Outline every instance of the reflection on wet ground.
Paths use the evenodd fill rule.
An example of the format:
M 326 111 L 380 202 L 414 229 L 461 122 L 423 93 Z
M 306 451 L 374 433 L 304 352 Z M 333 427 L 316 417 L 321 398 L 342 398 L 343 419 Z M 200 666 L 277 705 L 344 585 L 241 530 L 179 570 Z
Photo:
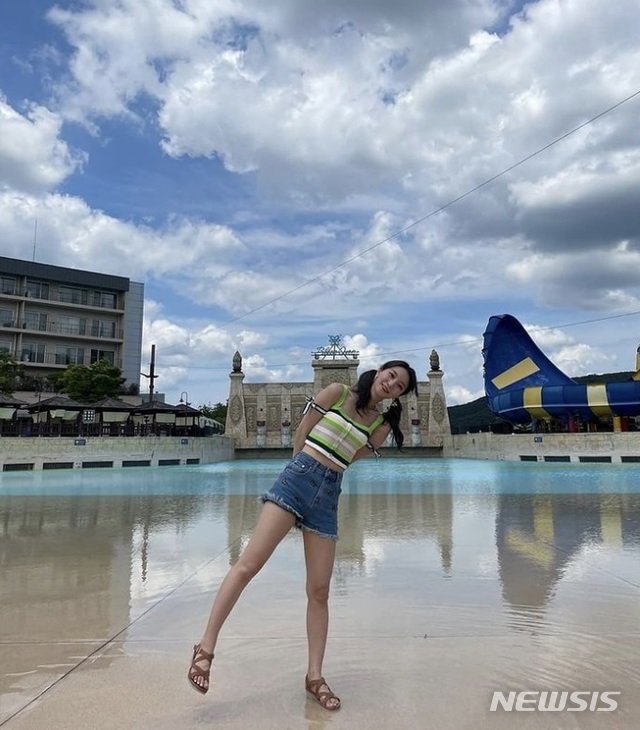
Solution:
M 489 713 L 493 691 L 621 691 L 616 712 L 562 713 L 566 727 L 637 727 L 640 712 L 640 467 L 628 465 L 527 464 L 433 460 L 359 462 L 346 477 L 340 508 L 340 536 L 331 602 L 332 624 L 325 672 L 346 701 L 339 715 L 329 717 L 334 727 L 424 727 L 483 727 L 519 726 L 559 727 L 558 713 Z M 293 530 L 241 599 L 221 638 L 214 691 L 204 702 L 188 690 L 184 677 L 190 644 L 199 637 L 216 586 L 244 546 L 261 508 L 256 497 L 269 486 L 282 464 L 270 461 L 156 469 L 2 474 L 0 491 L 0 725 L 12 728 L 50 727 L 197 727 L 211 723 L 224 727 L 319 727 L 328 721 L 320 709 L 304 701 L 298 686 L 305 667 L 304 573 L 300 536 Z M 136 715 L 114 711 L 114 699 L 126 698 Z

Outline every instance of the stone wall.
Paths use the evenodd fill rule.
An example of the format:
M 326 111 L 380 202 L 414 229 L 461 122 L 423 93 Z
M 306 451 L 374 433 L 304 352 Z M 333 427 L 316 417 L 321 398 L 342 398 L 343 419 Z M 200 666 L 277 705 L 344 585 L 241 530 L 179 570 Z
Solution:
M 591 433 L 512 434 L 506 435 L 487 433 L 465 434 L 450 436 L 443 441 L 443 456 L 447 458 L 466 458 L 471 459 L 554 462 L 565 461 L 575 462 L 600 460 L 620 463 L 625 462 L 640 461 L 640 432 L 597 432 Z
M 232 460 L 234 456 L 234 440 L 223 435 L 207 437 L 150 437 L 138 438 L 134 437 L 70 438 L 63 437 L 41 438 L 0 438 L 0 462 L 3 471 L 28 469 L 85 468 L 93 467 L 162 466 L 209 463 Z

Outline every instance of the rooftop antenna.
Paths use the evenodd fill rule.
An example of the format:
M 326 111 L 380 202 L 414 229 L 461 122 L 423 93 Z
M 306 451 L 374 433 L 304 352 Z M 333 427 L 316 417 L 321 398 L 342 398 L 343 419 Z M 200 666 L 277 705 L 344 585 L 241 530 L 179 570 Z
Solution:
M 33 249 L 32 259 L 35 264 L 36 255 L 37 237 L 37 226 L 38 224 L 37 217 L 34 222 L 34 228 Z

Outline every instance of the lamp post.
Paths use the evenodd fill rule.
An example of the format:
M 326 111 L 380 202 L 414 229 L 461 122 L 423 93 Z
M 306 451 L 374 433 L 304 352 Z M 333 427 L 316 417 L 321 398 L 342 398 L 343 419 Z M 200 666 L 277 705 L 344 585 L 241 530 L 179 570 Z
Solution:
M 190 406 L 190 404 L 187 391 L 182 391 L 180 395 L 179 403 L 182 405 Z M 184 425 L 182 426 L 185 430 L 184 433 L 188 435 L 188 431 L 187 422 L 188 415 L 185 411 L 182 418 L 178 417 L 176 421 L 176 425 L 178 425 L 180 419 Z M 195 426 L 195 418 L 192 418 L 192 426 Z

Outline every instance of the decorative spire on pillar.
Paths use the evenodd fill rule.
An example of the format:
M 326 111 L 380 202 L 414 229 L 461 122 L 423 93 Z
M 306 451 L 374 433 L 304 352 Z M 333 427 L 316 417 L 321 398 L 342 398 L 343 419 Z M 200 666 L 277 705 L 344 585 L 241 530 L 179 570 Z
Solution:
M 439 356 L 436 350 L 432 349 L 429 360 L 430 362 L 430 371 L 440 371 L 440 363 Z
M 247 427 L 243 383 L 245 375 L 242 371 L 242 357 L 237 350 L 232 359 L 232 371 L 229 376 L 231 380 L 225 430 L 227 435 L 241 439 L 246 439 L 247 435 Z
M 430 387 L 428 431 L 428 443 L 425 445 L 441 447 L 443 445 L 444 437 L 450 435 L 450 424 L 443 385 L 443 373 L 440 367 L 439 354 L 433 349 L 429 358 L 430 368 L 428 375 Z

